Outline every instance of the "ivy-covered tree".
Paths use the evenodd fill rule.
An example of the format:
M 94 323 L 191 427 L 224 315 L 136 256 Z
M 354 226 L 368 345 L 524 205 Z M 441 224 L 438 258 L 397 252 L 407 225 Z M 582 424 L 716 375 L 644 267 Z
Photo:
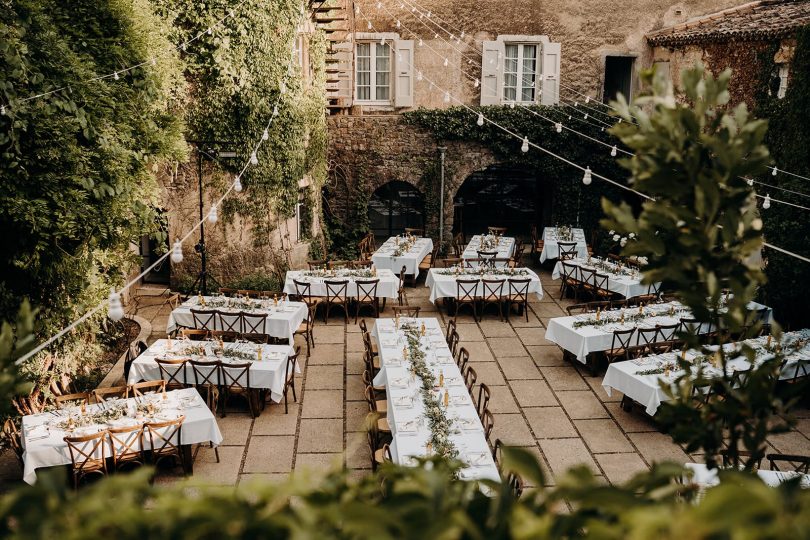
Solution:
M 185 153 L 181 122 L 175 112 L 184 87 L 176 53 L 166 36 L 166 23 L 156 16 L 148 0 L 19 0 L 4 2 L 0 14 L 0 99 L 5 111 L 0 117 L 0 228 L 4 255 L 0 259 L 0 314 L 10 319 L 25 296 L 39 307 L 43 333 L 62 326 L 102 299 L 112 283 L 119 282 L 134 262 L 129 245 L 145 234 L 156 234 L 156 215 L 152 206 L 158 192 L 153 172 L 164 159 L 180 159 Z M 100 77 L 121 70 L 118 76 Z M 140 67 L 124 71 L 137 63 Z

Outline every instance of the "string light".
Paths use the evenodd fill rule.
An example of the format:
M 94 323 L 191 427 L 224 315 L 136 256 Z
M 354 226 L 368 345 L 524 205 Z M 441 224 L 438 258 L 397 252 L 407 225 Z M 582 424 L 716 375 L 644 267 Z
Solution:
M 775 166 L 772 171 L 772 176 L 777 176 L 777 169 Z
M 592 180 L 592 175 L 589 165 L 585 170 L 582 180 L 583 184 L 587 186 L 591 184 Z
M 421 47 L 423 46 L 423 40 L 421 37 L 418 42 L 418 46 Z
M 262 134 L 261 140 L 266 141 L 269 139 L 269 132 L 267 128 L 265 128 Z
M 118 72 L 115 72 L 113 77 L 115 81 L 120 79 Z
M 276 104 L 273 109 L 272 116 L 274 117 L 278 116 L 279 112 L 278 109 L 278 105 Z
M 590 97 L 588 96 L 586 96 L 585 101 L 585 102 L 587 105 L 590 101 Z
M 421 81 L 423 80 L 423 76 L 421 70 L 417 72 L 417 81 Z
M 446 103 L 449 103 L 450 101 L 450 95 L 449 91 L 446 91 L 444 95 L 443 101 Z
M 446 67 L 447 67 L 449 63 L 448 58 L 446 58 L 445 56 L 443 64 L 445 68 Z
M 243 187 L 241 181 L 241 175 L 237 175 L 234 182 L 233 187 L 234 191 L 239 192 L 243 191 Z
M 385 37 L 382 37 L 380 41 L 380 45 L 383 46 L 385 45 L 386 41 Z
M 287 90 L 287 87 L 285 82 L 283 80 L 280 84 L 279 90 L 281 94 L 285 94 Z
M 171 261 L 176 264 L 181 263 L 183 259 L 182 244 L 178 237 L 174 242 L 171 255 Z
M 771 199 L 769 195 L 770 194 L 766 194 L 762 206 L 762 208 L 766 210 L 770 208 L 771 206 Z
M 478 116 L 477 122 L 476 122 L 479 127 L 484 125 L 484 117 L 482 113 L 479 113 Z
M 558 122 L 558 123 L 555 124 L 555 129 L 557 133 L 561 133 L 562 131 L 562 124 Z
M 251 153 L 250 160 L 250 164 L 255 166 L 258 165 L 258 159 L 256 151 L 255 150 Z
M 0 115 L 6 116 L 6 109 L 4 105 L 0 105 Z
M 396 27 L 399 28 L 401 27 L 401 23 L 400 20 L 397 20 L 396 23 Z
M 474 82 L 474 87 L 477 88 L 480 86 L 480 81 L 477 77 Z
M 218 221 L 218 212 L 217 205 L 213 204 L 211 207 L 207 217 L 208 222 L 213 225 L 214 224 Z
M 529 142 L 527 137 L 524 137 L 521 147 L 521 151 L 524 153 L 527 153 L 529 149 Z
M 611 149 L 610 155 L 612 156 L 610 157 L 616 157 L 617 153 L 617 147 L 615 144 Z
M 121 302 L 120 294 L 116 292 L 114 288 L 111 288 L 110 293 L 108 299 L 108 316 L 111 320 L 116 322 L 121 320 L 124 315 L 124 311 Z

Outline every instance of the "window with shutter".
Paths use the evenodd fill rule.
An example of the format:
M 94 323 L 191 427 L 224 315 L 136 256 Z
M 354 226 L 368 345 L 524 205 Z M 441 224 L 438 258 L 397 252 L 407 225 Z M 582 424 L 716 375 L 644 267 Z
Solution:
M 547 105 L 559 103 L 560 44 L 550 42 L 547 36 L 513 35 L 501 35 L 494 41 L 483 41 L 482 49 L 481 105 L 490 105 L 506 103 L 540 103 Z
M 394 99 L 394 105 L 397 107 L 413 107 L 413 102 L 414 44 L 413 40 L 396 40 L 395 43 L 396 54 L 395 59 L 395 71 L 396 75 Z
M 500 41 L 484 41 L 482 44 L 482 69 L 481 92 L 481 98 L 480 102 L 482 106 L 500 104 L 502 93 L 503 67 L 504 43 Z
M 356 43 L 355 64 L 356 68 L 355 79 L 356 83 L 355 94 L 357 101 L 372 102 L 391 102 L 391 47 L 388 41 L 384 42 L 360 42 Z

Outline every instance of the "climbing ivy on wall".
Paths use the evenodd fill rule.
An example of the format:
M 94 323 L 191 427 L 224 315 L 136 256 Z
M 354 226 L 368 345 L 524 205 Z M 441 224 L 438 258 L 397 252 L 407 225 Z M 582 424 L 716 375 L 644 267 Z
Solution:
M 771 79 L 775 68 L 773 59 L 777 46 L 764 53 L 763 70 L 757 102 L 756 114 L 770 121 L 766 141 L 777 167 L 805 176 L 810 176 L 810 161 L 808 157 L 810 146 L 810 26 L 797 30 L 795 54 L 790 69 L 790 79 L 785 98 L 778 99 Z M 781 323 L 794 328 L 810 326 L 810 313 L 807 308 L 810 303 L 810 265 L 767 248 L 763 254 L 768 258 L 766 300 L 774 309 L 776 317 Z M 773 202 L 770 209 L 762 211 L 765 237 L 769 243 L 806 256 L 810 256 L 810 221 L 806 211 Z M 779 172 L 775 177 L 769 174 L 759 179 L 764 183 L 806 193 L 810 192 L 807 181 Z M 784 191 L 770 190 L 771 197 L 806 206 L 809 200 Z M 756 186 L 759 193 L 770 191 L 765 186 Z
M 204 35 L 200 41 L 201 53 L 186 57 L 186 74 L 192 89 L 191 104 L 186 113 L 190 139 L 229 142 L 240 154 L 239 159 L 219 164 L 234 173 L 243 164 L 261 134 L 279 96 L 278 114 L 269 131 L 269 139 L 259 148 L 259 165 L 250 167 L 242 179 L 244 190 L 242 195 L 228 198 L 222 208 L 226 220 L 237 214 L 250 219 L 254 243 L 259 246 L 268 244 L 279 220 L 294 216 L 300 180 L 306 175 L 319 187 L 326 177 L 326 129 L 324 117 L 324 94 L 325 82 L 324 61 L 326 41 L 322 33 L 315 33 L 309 45 L 308 83 L 297 61 L 293 61 L 293 77 L 287 79 L 287 92 L 281 95 L 280 84 L 288 68 L 291 44 L 301 19 L 301 0 L 281 0 L 269 3 L 258 0 L 214 0 L 204 3 L 193 0 L 157 0 L 164 16 L 175 28 L 174 42 L 180 42 L 203 31 L 231 10 L 235 12 L 211 35 Z M 225 177 L 213 175 L 213 182 L 224 188 Z
M 582 185 L 582 172 L 534 148 L 524 154 L 520 149 L 521 141 L 488 123 L 478 127 L 476 114 L 462 107 L 443 109 L 421 109 L 403 114 L 405 122 L 428 129 L 437 139 L 467 141 L 484 144 L 506 163 L 525 167 L 537 171 L 538 176 L 552 182 L 553 203 L 551 216 L 545 216 L 546 222 L 537 226 L 559 223 L 575 224 L 579 215 L 579 225 L 588 230 L 598 229 L 598 222 L 601 216 L 600 198 L 604 196 L 612 200 L 627 197 L 624 191 L 597 179 L 588 187 Z M 610 149 L 565 130 L 558 134 L 551 123 L 519 107 L 493 106 L 480 108 L 486 117 L 515 132 L 527 137 L 533 142 L 576 163 L 591 167 L 593 171 L 620 182 L 626 175 L 610 154 Z M 594 111 L 565 107 L 551 107 L 537 106 L 532 108 L 550 120 L 558 121 L 594 138 L 612 144 L 620 143 L 589 123 L 576 119 Z M 439 182 L 437 170 L 432 182 Z

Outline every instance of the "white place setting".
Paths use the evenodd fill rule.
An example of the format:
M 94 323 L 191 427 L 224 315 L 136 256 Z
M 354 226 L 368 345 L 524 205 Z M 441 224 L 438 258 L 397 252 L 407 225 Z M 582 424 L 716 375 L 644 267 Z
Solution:
M 288 294 L 298 294 L 294 281 L 304 282 L 310 284 L 310 295 L 326 297 L 326 289 L 325 280 L 333 281 L 344 280 L 348 281 L 347 294 L 349 298 L 358 298 L 358 291 L 357 280 L 366 281 L 378 279 L 377 296 L 381 298 L 398 299 L 399 277 L 390 269 L 379 269 L 375 267 L 370 269 L 307 270 L 287 271 L 285 279 L 284 292 Z
M 156 360 L 161 359 L 171 360 L 220 361 L 226 369 L 229 364 L 237 364 L 250 363 L 249 374 L 251 388 L 270 390 L 272 400 L 278 403 L 282 400 L 288 365 L 288 358 L 293 352 L 293 347 L 289 345 L 275 345 L 248 343 L 219 343 L 211 341 L 200 341 L 159 339 L 132 362 L 127 383 L 132 384 L 140 381 L 157 380 L 163 378 Z M 194 367 L 188 363 L 182 372 L 176 374 L 175 379 L 179 382 L 191 385 L 195 384 Z M 302 373 L 296 362 L 296 373 Z
M 63 437 L 90 435 L 114 427 L 134 426 L 152 422 L 163 422 L 184 416 L 180 436 L 180 444 L 186 446 L 205 443 L 220 444 L 223 439 L 214 416 L 196 389 L 190 388 L 163 393 L 157 393 L 128 399 L 108 400 L 99 404 L 88 404 L 83 412 L 79 407 L 51 411 L 22 417 L 22 437 L 24 470 L 22 479 L 29 484 L 36 483 L 36 470 L 40 468 L 68 465 L 72 463 L 70 452 Z M 144 448 L 149 449 L 148 437 L 144 442 Z M 111 456 L 111 448 L 104 455 Z
M 576 247 L 577 257 L 582 258 L 587 258 L 588 254 L 588 250 L 584 230 L 580 228 L 562 227 L 545 227 L 543 233 L 543 248 L 539 256 L 539 261 L 542 263 L 550 259 L 558 259 L 560 251 L 559 246 L 559 242 L 576 242 Z
M 425 283 L 426 287 L 430 288 L 430 301 L 435 304 L 437 300 L 444 298 L 458 298 L 457 280 L 461 279 L 466 280 L 479 279 L 496 280 L 505 279 L 502 295 L 506 296 L 510 293 L 508 280 L 522 280 L 529 279 L 528 294 L 534 294 L 538 300 L 542 300 L 543 294 L 541 282 L 538 275 L 532 270 L 528 268 L 500 268 L 496 267 L 464 268 L 459 266 L 448 268 L 430 268 Z M 479 295 L 484 294 L 483 285 L 479 282 L 477 293 Z
M 302 302 L 291 301 L 285 296 L 280 299 L 267 298 L 263 299 L 239 298 L 220 296 L 195 296 L 190 298 L 171 312 L 168 318 L 167 327 L 167 334 L 171 334 L 180 328 L 195 328 L 194 319 L 191 310 L 215 310 L 235 316 L 242 312 L 258 315 L 267 315 L 263 329 L 259 329 L 259 333 L 282 339 L 288 339 L 289 343 L 293 343 L 294 333 L 306 318 L 308 313 L 307 305 Z M 219 318 L 215 317 L 212 324 L 208 326 L 207 330 L 227 330 L 220 326 Z
M 397 329 L 395 319 L 378 319 L 372 333 L 378 344 L 381 369 L 374 379 L 374 385 L 385 385 L 387 397 L 387 417 L 393 436 L 391 451 L 394 462 L 405 465 L 413 464 L 415 459 L 431 455 L 439 450 L 432 441 L 446 440 L 461 461 L 468 465 L 459 472 L 463 479 L 486 479 L 500 481 L 500 476 L 492 455 L 473 401 L 466 387 L 461 373 L 447 345 L 438 320 L 434 318 L 401 318 Z M 444 415 L 452 426 L 448 433 L 433 433 L 429 416 Z M 435 385 L 426 392 L 420 369 L 426 370 L 433 378 Z M 423 359 L 411 358 L 408 336 L 418 347 Z
M 405 273 L 410 276 L 418 276 L 419 270 L 419 265 L 424 258 L 432 252 L 433 248 L 432 238 L 421 238 L 409 236 L 397 236 L 390 238 L 383 243 L 371 257 L 372 261 L 376 268 L 390 270 L 397 274 L 401 272 L 403 265 L 405 269 Z

